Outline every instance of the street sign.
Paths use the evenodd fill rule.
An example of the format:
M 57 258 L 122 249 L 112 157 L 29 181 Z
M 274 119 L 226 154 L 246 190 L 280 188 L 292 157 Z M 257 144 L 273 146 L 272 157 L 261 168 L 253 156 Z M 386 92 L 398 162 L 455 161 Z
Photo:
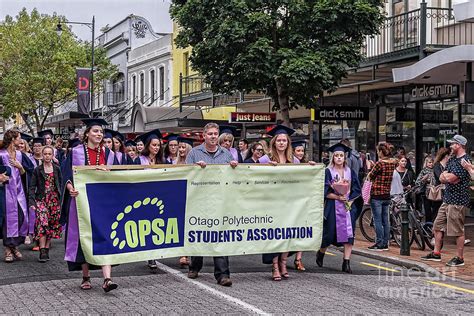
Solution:
M 243 112 L 231 112 L 230 115 L 229 119 L 229 123 L 276 123 L 276 113 L 265 113 Z

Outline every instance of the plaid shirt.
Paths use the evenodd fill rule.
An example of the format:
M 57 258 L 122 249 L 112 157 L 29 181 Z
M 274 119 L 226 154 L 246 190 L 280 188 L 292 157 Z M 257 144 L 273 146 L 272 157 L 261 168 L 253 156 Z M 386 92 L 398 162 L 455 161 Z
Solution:
M 393 173 L 397 165 L 397 160 L 393 159 L 389 159 L 385 160 L 379 160 L 375 165 L 369 175 L 370 180 L 372 181 L 371 194 L 372 197 L 377 196 L 383 196 L 389 198 L 390 196 L 391 184 L 393 176 Z

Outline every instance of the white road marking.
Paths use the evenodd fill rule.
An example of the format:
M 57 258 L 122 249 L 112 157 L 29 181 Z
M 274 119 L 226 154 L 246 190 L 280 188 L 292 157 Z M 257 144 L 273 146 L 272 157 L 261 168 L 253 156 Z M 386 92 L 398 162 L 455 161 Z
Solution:
M 194 285 L 214 295 L 224 299 L 239 306 L 252 312 L 261 315 L 272 315 L 258 308 L 239 299 L 219 291 L 214 288 L 192 279 L 189 279 L 186 274 L 184 274 L 180 271 L 172 268 L 168 266 L 157 261 L 158 268 L 174 276 Z

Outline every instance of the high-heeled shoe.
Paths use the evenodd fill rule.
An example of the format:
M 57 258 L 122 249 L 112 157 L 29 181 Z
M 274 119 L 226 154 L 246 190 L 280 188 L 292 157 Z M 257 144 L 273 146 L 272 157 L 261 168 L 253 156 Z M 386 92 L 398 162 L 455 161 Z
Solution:
M 294 263 L 295 267 L 296 270 L 299 271 L 305 271 L 305 267 L 304 266 L 301 259 L 295 259 Z
M 325 253 L 323 253 L 318 250 L 318 251 L 316 255 L 316 262 L 319 267 L 322 267 L 323 265 L 324 257 Z
M 275 281 L 281 281 L 281 275 L 279 270 L 278 263 L 273 263 L 272 266 L 272 280 Z
M 279 261 L 279 265 L 281 276 L 286 279 L 290 278 L 289 277 L 289 274 L 287 270 L 287 259 L 281 259 L 280 257 Z
M 352 271 L 350 265 L 350 260 L 348 259 L 343 259 L 342 267 L 342 271 L 347 273 L 352 274 Z

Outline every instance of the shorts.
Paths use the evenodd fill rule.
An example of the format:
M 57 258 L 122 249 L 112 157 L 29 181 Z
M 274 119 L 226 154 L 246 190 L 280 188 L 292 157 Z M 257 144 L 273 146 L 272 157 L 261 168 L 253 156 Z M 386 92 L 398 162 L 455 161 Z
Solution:
M 453 236 L 458 237 L 464 235 L 464 229 L 465 215 L 469 208 L 465 206 L 459 205 L 453 205 L 442 203 L 441 207 L 440 207 L 436 218 L 433 224 L 433 230 L 437 231 L 441 231 L 445 232 L 447 236 Z

